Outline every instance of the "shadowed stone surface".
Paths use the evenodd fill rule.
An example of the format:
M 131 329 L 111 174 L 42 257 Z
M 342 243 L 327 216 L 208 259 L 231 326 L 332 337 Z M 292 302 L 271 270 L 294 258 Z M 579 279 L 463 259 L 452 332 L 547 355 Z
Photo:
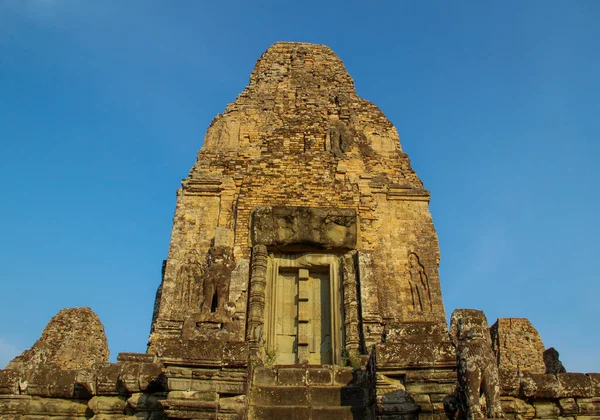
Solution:
M 543 358 L 545 366 L 545 373 L 552 374 L 562 373 L 566 373 L 566 370 L 562 363 L 559 359 L 559 352 L 552 347 L 546 350 L 545 350 L 543 354 Z

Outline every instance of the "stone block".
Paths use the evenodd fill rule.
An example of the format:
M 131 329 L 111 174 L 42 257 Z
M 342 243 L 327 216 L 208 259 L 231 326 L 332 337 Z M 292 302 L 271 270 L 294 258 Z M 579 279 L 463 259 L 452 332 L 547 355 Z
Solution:
M 546 373 L 546 368 L 543 355 L 545 349 L 539 334 L 527 318 L 499 318 L 496 322 L 490 329 L 492 340 L 492 346 L 498 359 L 499 369 L 509 369 L 541 374 Z
M 452 382 L 456 381 L 457 376 L 456 367 L 455 366 L 445 369 L 420 369 L 408 370 L 406 373 L 406 380 L 413 382 Z
M 87 404 L 90 410 L 95 414 L 124 414 L 124 411 L 127 404 L 125 397 L 109 396 L 94 396 Z
M 430 401 L 434 403 L 436 403 L 443 402 L 444 398 L 450 394 L 438 393 L 433 393 L 431 394 L 430 395 Z
M 521 378 L 517 370 L 509 369 L 499 369 L 498 373 L 499 377 L 499 381 L 500 391 L 501 395 L 510 396 L 516 397 L 520 395 L 521 391 Z M 529 384 L 534 384 L 531 380 Z
M 102 395 L 116 395 L 123 394 L 126 392 L 119 379 L 121 374 L 122 364 L 105 363 L 100 365 L 99 366 L 97 372 L 97 394 Z
M 234 367 L 236 366 L 243 367 L 247 366 L 247 363 L 249 355 L 248 344 L 244 342 L 226 342 L 223 347 L 223 352 L 222 356 L 223 360 L 223 365 L 227 367 Z
M 530 374 L 524 379 L 528 379 L 522 389 L 526 396 L 534 396 L 537 398 L 558 398 L 562 396 L 560 384 L 556 375 L 548 374 Z
M 298 386 L 302 386 L 306 384 L 306 370 L 299 368 L 280 368 L 278 371 L 277 383 L 280 385 Z
M 205 401 L 209 401 L 213 402 L 218 399 L 218 395 L 216 392 L 204 391 L 170 391 L 167 398 L 171 400 L 188 400 Z
M 558 406 L 553 402 L 549 400 L 544 400 L 540 399 L 533 402 L 533 406 L 534 406 L 537 418 L 557 418 L 560 414 L 560 410 Z
M 163 365 L 152 363 L 139 363 L 138 375 L 136 379 L 131 381 L 131 388 L 127 390 L 132 393 L 137 392 L 162 392 L 167 390 L 167 379 L 164 373 Z
M 248 420 L 281 420 L 283 419 L 288 420 L 305 420 L 310 418 L 311 410 L 305 406 L 282 406 L 276 407 L 260 405 L 249 406 L 249 411 Z
M 306 387 L 290 386 L 268 387 L 264 386 L 262 387 L 258 387 L 252 391 L 251 398 L 251 403 L 257 405 L 272 406 L 276 405 L 281 406 L 308 406 L 308 390 Z
M 566 397 L 592 397 L 594 393 L 592 382 L 588 375 L 580 373 L 562 373 L 556 375 L 561 388 L 561 396 Z
M 581 416 L 600 416 L 600 397 L 594 397 L 590 398 L 577 398 L 576 401 L 579 408 L 579 414 L 578 418 L 581 418 Z
M 429 394 L 411 394 L 413 398 L 414 402 L 420 405 L 431 404 L 432 400 Z M 440 394 L 434 394 L 431 396 L 436 395 L 442 395 Z
M 154 363 L 155 356 L 151 354 L 143 353 L 125 352 L 121 352 L 117 357 L 117 362 L 126 362 L 149 363 Z
M 588 373 L 587 375 L 589 376 L 592 386 L 594 394 L 594 396 L 600 396 L 600 373 Z
M 190 378 L 183 379 L 175 378 L 168 378 L 168 388 L 172 390 L 177 390 L 184 391 L 191 390 L 192 388 L 192 379 Z
M 258 367 L 254 369 L 254 375 L 253 384 L 260 386 L 272 386 L 276 385 L 277 370 L 275 368 L 263 367 Z
M 345 420 L 362 419 L 366 418 L 366 409 L 363 407 L 315 407 L 313 406 L 310 412 L 310 419 L 315 420 L 329 420 L 333 419 L 340 420 Z
M 318 368 L 308 368 L 306 372 L 306 380 L 308 385 L 328 385 L 332 383 L 332 373 L 330 369 L 324 368 L 326 369 Z
M 219 412 L 221 416 L 224 413 L 236 413 L 243 414 L 245 410 L 246 406 L 246 395 L 238 395 L 236 396 L 227 397 L 221 396 L 219 399 Z
M 363 388 L 357 387 L 344 387 L 340 388 L 331 386 L 327 387 L 319 387 L 315 386 L 309 388 L 309 398 L 312 406 L 330 406 L 334 407 L 341 406 L 346 406 L 359 407 L 364 405 L 366 398 L 366 392 Z
M 30 395 L 45 397 L 64 398 L 73 398 L 74 396 L 77 374 L 77 370 L 63 370 L 53 366 L 51 367 L 40 367 L 29 375 L 29 379 L 26 392 Z
M 437 383 L 419 382 L 417 383 L 408 383 L 406 386 L 406 390 L 411 394 L 428 394 L 432 393 L 443 394 L 448 395 L 453 393 L 455 389 L 455 383 Z
M 341 385 L 347 385 L 353 383 L 355 380 L 356 375 L 351 368 L 337 368 L 334 372 L 333 376 L 334 384 Z
M 21 376 L 17 371 L 11 370 L 0 370 L 0 395 L 7 394 L 19 394 L 19 380 Z
M 536 414 L 534 406 L 527 403 L 521 399 L 512 397 L 506 397 L 502 396 L 501 401 L 502 409 L 504 413 L 509 413 L 517 415 L 521 418 L 530 419 L 534 418 Z
M 558 403 L 561 413 L 562 416 L 577 415 L 578 413 L 578 406 L 574 398 L 562 398 L 560 399 L 559 399 Z

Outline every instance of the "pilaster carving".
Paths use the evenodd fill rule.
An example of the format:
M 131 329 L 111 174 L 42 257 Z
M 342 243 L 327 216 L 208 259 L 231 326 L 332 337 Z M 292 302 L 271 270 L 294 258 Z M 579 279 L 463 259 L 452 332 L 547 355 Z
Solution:
M 250 343 L 251 347 L 257 347 L 261 338 L 264 320 L 265 294 L 267 269 L 268 257 L 266 245 L 255 245 L 252 249 L 251 274 L 249 292 L 248 326 L 246 338 Z
M 353 254 L 343 256 L 342 262 L 343 266 L 343 294 L 344 316 L 345 340 L 345 347 L 346 351 L 351 352 L 358 353 L 361 347 L 360 332 L 359 305 L 358 298 L 357 281 Z

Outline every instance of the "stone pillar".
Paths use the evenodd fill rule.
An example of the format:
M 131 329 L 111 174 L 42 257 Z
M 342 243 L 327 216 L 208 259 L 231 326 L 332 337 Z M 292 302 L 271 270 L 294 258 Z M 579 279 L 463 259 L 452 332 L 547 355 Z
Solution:
M 347 255 L 343 257 L 343 294 L 344 316 L 345 340 L 345 350 L 350 353 L 358 354 L 360 349 L 359 317 L 358 308 L 358 294 L 356 276 L 354 265 L 354 255 Z
M 250 344 L 250 348 L 257 349 L 259 346 L 264 322 L 265 294 L 267 269 L 268 257 L 266 245 L 255 245 L 252 249 L 251 274 L 249 290 L 248 327 L 246 337 Z

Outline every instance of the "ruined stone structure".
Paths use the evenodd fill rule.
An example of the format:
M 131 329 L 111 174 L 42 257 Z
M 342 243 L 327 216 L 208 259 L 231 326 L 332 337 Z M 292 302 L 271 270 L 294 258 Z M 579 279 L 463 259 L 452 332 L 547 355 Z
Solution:
M 196 162 L 179 190 L 168 257 L 163 266 L 146 354 L 120 353 L 117 363 L 108 363 L 107 343 L 97 317 L 88 309 L 63 310 L 48 326 L 39 342 L 0 372 L 0 419 L 60 418 L 65 419 L 283 419 L 395 419 L 500 416 L 519 418 L 577 417 L 585 420 L 600 415 L 600 374 L 557 373 L 558 358 L 549 352 L 545 359 L 542 341 L 527 319 L 499 319 L 490 331 L 481 311 L 457 310 L 448 331 L 438 272 L 439 247 L 428 206 L 430 197 L 401 148 L 396 129 L 376 106 L 358 97 L 352 80 L 338 57 L 326 46 L 297 43 L 276 43 L 258 61 L 247 88 L 210 125 Z

